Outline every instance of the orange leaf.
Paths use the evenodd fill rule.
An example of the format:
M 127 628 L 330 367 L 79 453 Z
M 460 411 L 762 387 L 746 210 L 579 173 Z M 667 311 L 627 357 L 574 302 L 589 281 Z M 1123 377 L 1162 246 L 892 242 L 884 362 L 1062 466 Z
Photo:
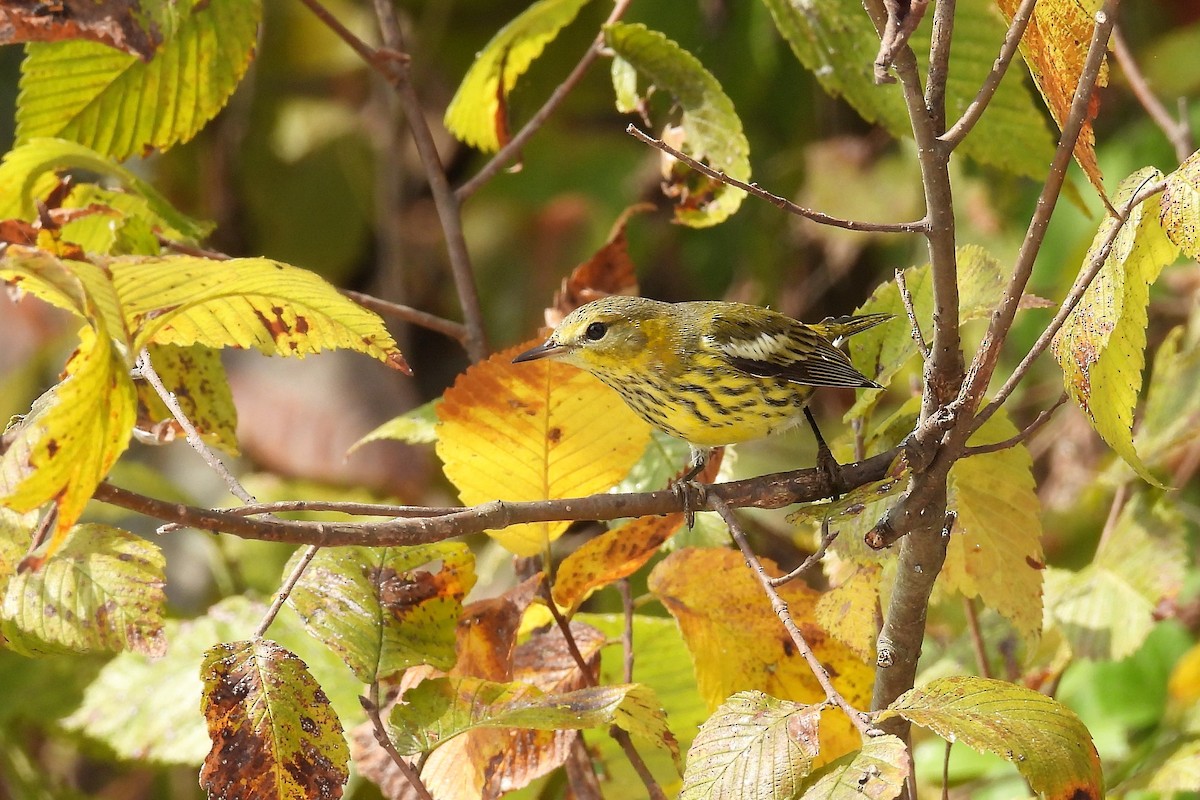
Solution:
M 573 613 L 594 590 L 610 584 L 633 573 L 642 566 L 657 552 L 659 547 L 679 529 L 685 519 L 682 512 L 658 517 L 642 517 L 608 531 L 592 539 L 565 558 L 557 571 L 553 588 L 554 602 Z
M 546 326 L 556 328 L 564 316 L 583 304 L 602 297 L 614 294 L 637 296 L 639 291 L 635 267 L 629 255 L 626 231 L 629 219 L 635 214 L 653 211 L 655 206 L 649 203 L 639 203 L 626 208 L 617 219 L 606 242 L 591 258 L 574 269 L 569 277 L 563 280 L 561 288 L 555 295 L 552 306 L 545 310 Z

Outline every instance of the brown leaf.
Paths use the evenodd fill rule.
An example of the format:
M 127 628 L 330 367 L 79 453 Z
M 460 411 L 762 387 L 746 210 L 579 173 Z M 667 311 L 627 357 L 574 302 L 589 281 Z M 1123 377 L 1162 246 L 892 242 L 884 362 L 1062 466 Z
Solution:
M 0 5 L 0 45 L 27 42 L 55 42 L 71 40 L 88 40 L 101 43 L 137 56 L 145 61 L 149 61 L 162 41 L 161 31 L 154 27 L 144 28 L 144 13 L 137 3 L 124 0 L 10 0 Z
M 538 573 L 499 597 L 475 601 L 465 607 L 457 627 L 457 662 L 449 674 L 483 678 L 495 681 L 507 682 L 512 680 L 513 657 L 517 633 L 522 616 L 536 595 L 543 576 Z

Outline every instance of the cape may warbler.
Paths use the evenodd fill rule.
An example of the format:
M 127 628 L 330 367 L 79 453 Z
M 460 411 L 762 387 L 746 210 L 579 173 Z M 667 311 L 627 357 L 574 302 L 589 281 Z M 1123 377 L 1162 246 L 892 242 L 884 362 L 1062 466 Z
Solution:
M 515 357 L 514 363 L 550 357 L 586 370 L 617 391 L 632 410 L 656 428 L 687 442 L 691 448 L 691 477 L 700 470 L 712 448 L 761 438 L 791 428 L 808 414 L 806 406 L 816 386 L 879 387 L 856 369 L 834 343 L 891 318 L 883 314 L 831 319 L 810 326 L 768 309 L 741 303 L 705 301 L 672 304 L 643 298 L 614 295 L 582 305 L 567 316 L 544 343 Z M 829 457 L 814 423 L 822 457 Z

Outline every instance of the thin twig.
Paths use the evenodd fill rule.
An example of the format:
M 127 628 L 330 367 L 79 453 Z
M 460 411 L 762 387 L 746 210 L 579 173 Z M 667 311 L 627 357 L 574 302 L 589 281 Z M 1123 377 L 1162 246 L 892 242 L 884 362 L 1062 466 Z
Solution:
M 912 297 L 902 270 L 895 269 L 895 281 L 910 324 L 911 335 L 923 358 L 927 361 L 930 356 L 930 349 L 924 338 L 915 310 Z
M 187 442 L 222 479 L 234 496 L 246 503 L 253 503 L 257 500 L 246 491 L 225 465 L 207 445 L 192 422 L 186 415 L 173 392 L 168 390 L 152 365 L 148 350 L 143 349 L 139 355 L 135 372 L 146 380 L 171 412 L 173 416 L 185 433 Z
M 937 138 L 952 150 L 967 136 L 979 120 L 990 103 L 1017 51 L 1021 40 L 1034 10 L 1037 0 L 1023 0 L 1011 21 L 999 54 L 989 74 L 985 79 L 976 96 L 953 126 Z
M 317 0 L 299 0 L 325 25 L 349 46 L 369 65 L 390 79 L 386 65 L 379 60 L 377 51 L 363 41 L 345 26 Z
M 628 578 L 623 578 L 616 584 L 621 597 L 624 619 L 622 634 L 623 666 L 623 683 L 633 683 L 633 677 L 635 657 L 633 643 L 634 608 L 631 588 Z
M 987 678 L 993 677 L 986 649 L 986 644 L 983 638 L 979 623 L 977 611 L 973 598 L 964 596 L 962 600 L 970 638 L 980 675 Z
M 276 617 L 297 583 L 319 550 L 320 546 L 310 545 L 304 552 L 294 568 L 280 588 L 271 606 L 264 616 L 254 634 L 255 638 L 262 638 Z
M 566 78 L 557 86 L 543 105 L 507 143 L 498 150 L 484 167 L 455 191 L 456 198 L 461 202 L 467 199 L 517 157 L 520 151 L 582 79 L 592 64 L 601 53 L 604 46 L 604 36 L 601 32 Z M 632 0 L 616 0 L 613 10 L 605 21 L 604 26 L 618 22 Z
M 643 132 L 631 123 L 625 131 L 643 142 L 669 155 L 708 177 L 739 189 L 768 202 L 787 212 L 804 217 L 818 223 L 849 230 L 858 231 L 896 233 L 923 233 L 928 227 L 924 220 L 908 223 L 876 223 L 838 218 L 800 206 L 784 198 L 764 190 L 755 183 L 747 183 L 731 177 L 691 157 L 666 143 Z
M 1150 87 L 1125 40 L 1120 26 L 1115 26 L 1112 33 L 1111 44 L 1114 55 L 1129 83 L 1131 91 L 1174 148 L 1177 160 L 1181 163 L 1190 156 L 1194 148 L 1186 115 L 1179 120 L 1174 119 Z
M 1091 261 L 1081 273 L 1054 318 L 990 402 L 980 410 L 970 428 L 971 433 L 983 425 L 1007 399 L 1017 387 L 1036 359 L 1042 355 L 1078 304 L 1104 265 L 1133 208 L 1150 197 L 1163 191 L 1166 181 L 1160 181 L 1144 187 L 1133 195 L 1114 219 L 1109 220 L 1111 227 L 1100 248 L 1095 251 Z M 969 398 L 965 383 L 963 393 L 960 397 Z M 981 347 L 981 354 L 985 348 Z
M 963 449 L 962 456 L 963 458 L 1006 450 L 1030 439 L 1053 415 L 1069 399 L 1065 391 L 1051 407 L 1040 412 L 1033 422 L 1017 434 L 1002 441 L 988 444 L 969 446 Z
M 379 683 L 374 681 L 370 686 L 371 698 L 359 696 L 360 702 L 372 723 L 374 735 L 377 742 L 389 756 L 401 774 L 421 800 L 433 800 L 432 795 L 424 784 L 416 768 L 412 765 L 400 754 L 391 740 L 380 714 L 379 701 Z
M 957 414 L 977 407 L 998 363 L 999 354 L 1011 328 L 1063 186 L 1076 143 L 1086 120 L 1090 102 L 1103 61 L 1109 33 L 1115 21 L 1117 0 L 1107 0 L 1104 9 L 1097 13 L 1094 31 L 1067 118 L 1064 123 L 1054 158 L 1017 257 L 1005 295 L 992 318 L 983 343 L 975 354 L 952 410 Z M 994 401 L 986 410 L 989 417 L 1000 404 Z M 971 430 L 957 433 L 960 443 L 965 441 Z M 1015 387 L 1015 383 L 1009 380 L 1008 391 Z M 982 423 L 977 420 L 972 430 Z
M 1097 545 L 1097 553 L 1101 550 L 1116 530 L 1116 526 L 1129 495 L 1129 483 L 1120 483 L 1116 489 L 1105 524 Z
M 787 605 L 772 582 L 763 565 L 751 549 L 742 528 L 731 507 L 717 496 L 711 494 L 708 498 L 708 506 L 722 517 L 748 565 L 755 574 L 770 599 L 772 608 L 784 626 L 798 651 L 805 660 L 825 693 L 827 699 L 843 711 L 859 731 L 865 736 L 870 727 L 865 714 L 852 707 L 834 686 L 825 667 L 816 656 L 793 619 Z
M 838 535 L 839 531 L 831 530 L 828 514 L 822 520 L 821 531 L 821 538 L 817 550 L 811 554 L 797 567 L 785 575 L 768 579 L 771 586 L 776 587 L 783 585 L 799 577 L 820 563 L 829 548 Z
M 949 800 L 949 768 L 952 745 L 952 741 L 946 740 L 944 747 L 944 752 L 942 776 L 942 796 L 943 800 Z
M 392 316 L 419 326 L 435 331 L 464 344 L 468 337 L 468 330 L 464 325 L 403 304 L 395 303 L 355 291 L 342 289 L 340 292 L 360 305 L 379 314 Z

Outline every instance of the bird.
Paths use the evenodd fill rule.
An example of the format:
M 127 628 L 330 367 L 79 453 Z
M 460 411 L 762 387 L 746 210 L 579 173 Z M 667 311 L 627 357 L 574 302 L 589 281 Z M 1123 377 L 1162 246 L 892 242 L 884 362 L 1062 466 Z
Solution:
M 818 441 L 818 463 L 834 481 L 838 468 L 807 406 L 816 387 L 883 388 L 856 369 L 837 345 L 845 338 L 891 319 L 889 313 L 839 317 L 808 325 L 774 310 L 750 304 L 718 301 L 663 302 L 641 297 L 611 295 L 582 305 L 567 315 L 542 344 L 518 354 L 514 364 L 549 358 L 586 370 L 616 391 L 637 415 L 662 432 L 686 442 L 690 447 L 689 468 L 681 481 L 690 481 L 702 470 L 714 448 L 763 438 L 788 430 L 807 418 Z

